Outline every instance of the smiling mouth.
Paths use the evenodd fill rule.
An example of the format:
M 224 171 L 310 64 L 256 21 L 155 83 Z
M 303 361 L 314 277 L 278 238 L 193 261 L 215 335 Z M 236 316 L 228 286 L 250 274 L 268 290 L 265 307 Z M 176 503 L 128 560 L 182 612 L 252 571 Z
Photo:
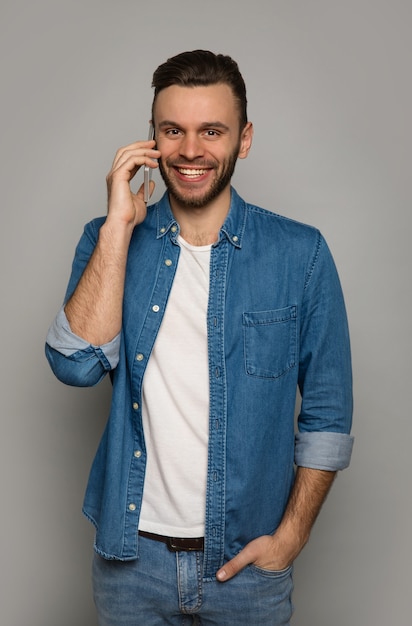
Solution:
M 210 170 L 204 168 L 200 169 L 186 168 L 176 167 L 177 171 L 183 176 L 187 177 L 188 178 L 197 178 L 202 176 L 208 172 Z

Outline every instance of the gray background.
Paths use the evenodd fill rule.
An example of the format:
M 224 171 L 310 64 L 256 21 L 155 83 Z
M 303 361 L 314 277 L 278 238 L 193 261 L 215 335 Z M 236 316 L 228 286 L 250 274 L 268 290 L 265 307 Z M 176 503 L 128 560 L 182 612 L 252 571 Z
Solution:
M 332 247 L 345 292 L 352 336 L 355 382 L 355 448 L 352 466 L 340 475 L 314 530 L 311 542 L 297 561 L 294 626 L 407 626 L 412 623 L 410 597 L 411 523 L 410 454 L 412 430 L 409 398 L 411 267 L 409 246 L 411 199 L 411 17 L 411 1 L 349 0 L 230 0 L 141 2 L 137 0 L 3 0 L 0 7 L 1 87 L 1 226 L 0 237 L 1 305 L 1 418 L 0 455 L 1 505 L 0 528 L 1 553 L 0 620 L 2 626 L 96 626 L 89 579 L 93 532 L 80 511 L 87 476 L 108 408 L 109 386 L 105 383 L 95 389 L 70 389 L 56 382 L 42 354 L 45 333 L 63 297 L 75 245 L 87 220 L 106 211 L 105 177 L 118 146 L 146 136 L 152 93 L 150 87 L 152 71 L 166 58 L 181 51 L 201 47 L 231 54 L 239 63 L 248 87 L 250 118 L 255 122 L 255 140 L 249 159 L 239 162 L 234 184 L 246 198 L 272 210 L 319 227 Z

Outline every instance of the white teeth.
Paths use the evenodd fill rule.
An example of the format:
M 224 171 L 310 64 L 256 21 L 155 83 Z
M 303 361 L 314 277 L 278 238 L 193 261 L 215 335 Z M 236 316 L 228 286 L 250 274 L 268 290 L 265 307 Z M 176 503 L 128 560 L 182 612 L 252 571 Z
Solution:
M 202 169 L 197 170 L 191 169 L 187 169 L 179 168 L 179 172 L 183 175 L 195 178 L 200 176 L 204 174 L 208 170 Z

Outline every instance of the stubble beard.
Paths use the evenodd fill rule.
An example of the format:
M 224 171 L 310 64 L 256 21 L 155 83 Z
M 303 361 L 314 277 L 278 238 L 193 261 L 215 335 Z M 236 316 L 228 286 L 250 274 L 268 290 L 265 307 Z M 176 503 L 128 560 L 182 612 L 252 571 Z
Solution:
M 181 193 L 174 181 L 168 174 L 161 161 L 159 161 L 159 170 L 170 196 L 184 208 L 202 208 L 206 206 L 219 196 L 231 181 L 235 168 L 239 151 L 239 146 L 237 146 L 230 156 L 223 162 L 221 172 L 213 181 L 210 187 L 203 195 L 199 196 L 191 193 L 189 188 L 185 193 Z M 195 160 L 190 164 L 197 167 L 212 167 L 216 173 L 219 165 L 215 162 Z M 177 163 L 170 160 L 166 160 L 166 166 L 170 169 L 177 166 L 182 166 L 187 164 Z M 193 192 L 197 186 L 193 182 Z

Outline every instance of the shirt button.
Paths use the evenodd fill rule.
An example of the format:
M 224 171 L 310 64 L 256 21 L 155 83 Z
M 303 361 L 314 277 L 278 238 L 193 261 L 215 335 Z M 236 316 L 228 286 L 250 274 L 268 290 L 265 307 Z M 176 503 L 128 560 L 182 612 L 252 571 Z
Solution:
M 136 356 L 136 360 L 138 361 L 142 361 L 144 359 L 144 355 L 142 353 L 138 353 Z
M 128 508 L 130 509 L 128 510 L 132 512 L 135 511 L 137 507 L 136 508 L 136 504 L 132 503 L 130 503 Z
M 160 230 L 160 234 L 161 232 L 162 234 L 166 232 L 166 228 L 164 227 L 163 226 Z
M 159 312 L 160 308 L 158 305 L 154 305 L 152 308 L 153 312 Z
M 165 260 L 165 265 L 169 267 L 172 265 L 172 260 L 168 259 Z
M 232 236 L 234 237 L 232 238 L 234 242 L 237 242 L 238 240 L 238 236 L 234 235 L 236 236 Z
M 134 410 L 138 410 L 139 408 L 139 404 L 136 402 L 133 403 L 133 408 Z
M 136 458 L 140 458 L 142 454 L 140 450 L 136 450 L 134 453 L 134 457 Z
M 177 225 L 176 227 L 175 225 L 171 227 L 171 232 L 175 233 L 177 230 Z

